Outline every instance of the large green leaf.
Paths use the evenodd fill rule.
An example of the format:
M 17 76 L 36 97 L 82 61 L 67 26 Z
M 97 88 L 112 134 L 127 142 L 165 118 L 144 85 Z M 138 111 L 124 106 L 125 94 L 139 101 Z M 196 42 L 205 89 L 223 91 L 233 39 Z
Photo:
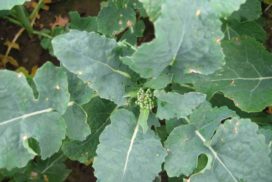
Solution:
M 108 39 L 99 35 L 95 33 L 90 33 L 83 31 L 79 31 L 73 30 L 68 33 L 55 37 L 52 42 L 54 50 L 54 53 L 64 66 L 71 72 L 75 74 L 97 92 L 100 97 L 111 100 L 118 104 L 118 105 L 122 105 L 126 103 L 125 94 L 125 87 L 127 80 L 128 75 L 124 72 L 120 71 L 121 64 L 113 51 L 117 44 L 114 39 Z
M 202 113 L 207 118 L 201 118 L 197 117 L 198 120 L 189 120 L 189 124 L 180 126 L 174 129 L 167 140 L 165 145 L 169 150 L 169 155 L 166 159 L 165 169 L 166 169 L 169 176 L 178 176 L 182 174 L 189 176 L 197 166 L 198 157 L 202 154 L 208 155 L 208 162 L 205 168 L 200 172 L 191 176 L 190 181 L 195 182 L 218 182 L 216 181 L 229 182 L 247 181 L 249 182 L 260 181 L 269 182 L 271 178 L 269 174 L 272 169 L 272 165 L 269 156 L 270 151 L 263 136 L 258 134 L 258 126 L 249 120 L 236 118 L 230 119 L 221 124 L 223 120 L 233 116 L 230 112 L 228 116 L 224 110 L 218 109 L 222 111 L 218 113 L 208 112 L 206 114 Z M 209 115 L 213 115 L 214 120 L 209 120 Z
M 12 8 L 16 5 L 20 5 L 27 1 L 30 1 L 28 0 L 1 0 L 0 3 L 0 10 L 8 10 Z
M 258 134 L 258 126 L 250 121 L 250 120 L 234 118 L 233 120 L 228 120 L 222 125 L 217 130 L 215 135 L 211 141 L 211 145 L 209 148 L 210 152 L 209 156 L 213 156 L 213 160 L 211 164 L 211 167 L 204 172 L 194 175 L 189 179 L 193 182 L 208 182 L 213 181 L 232 182 L 230 181 L 236 182 L 241 181 L 254 182 L 258 181 L 265 182 L 271 182 L 271 175 L 272 167 L 271 160 L 269 157 L 270 150 L 266 144 L 263 136 Z M 205 142 L 203 137 L 201 142 Z
M 63 143 L 63 145 L 62 149 L 65 155 L 70 158 L 70 159 L 79 161 L 82 163 L 89 163 L 89 162 L 96 154 L 96 150 L 97 146 L 99 143 L 99 137 L 101 133 L 104 129 L 110 122 L 110 118 L 109 120 L 110 115 L 116 106 L 113 103 L 106 100 L 100 99 L 99 97 L 95 97 L 97 98 L 92 99 L 89 103 L 83 106 L 84 109 L 87 114 L 88 112 L 88 123 L 91 128 L 92 132 L 92 134 L 87 137 L 87 139 L 81 142 L 79 141 L 68 140 Z
M 155 23 L 156 39 L 150 43 L 144 44 L 130 57 L 124 57 L 123 60 L 125 64 L 145 78 L 156 77 L 168 66 L 171 65 L 179 69 L 180 72 L 187 73 L 193 73 L 210 74 L 219 69 L 224 63 L 224 56 L 220 45 L 220 41 L 224 36 L 220 29 L 222 24 L 217 13 L 218 10 L 211 9 L 211 6 L 216 6 L 222 2 L 197 0 L 193 1 L 183 0 L 177 0 L 175 1 L 165 1 L 162 6 L 161 15 Z M 222 3 L 227 10 L 233 11 L 239 8 L 239 6 L 244 0 L 230 2 L 236 2 L 233 4 Z M 228 7 L 230 4 L 231 8 Z
M 235 113 L 231 111 L 225 107 L 219 108 L 213 108 L 207 103 L 203 103 L 190 117 L 190 122 L 193 124 L 182 125 L 177 127 L 173 130 L 165 143 L 165 147 L 169 150 L 169 154 L 166 159 L 165 168 L 167 172 L 170 177 L 179 176 L 183 174 L 187 176 L 191 174 L 197 166 L 198 156 L 203 153 L 207 153 L 208 151 L 206 147 L 202 143 L 200 139 L 196 136 L 195 131 L 198 130 L 202 133 L 203 137 L 207 138 L 209 141 L 213 135 L 215 131 L 222 121 L 230 117 L 235 116 Z
M 111 124 L 104 130 L 99 139 L 100 143 L 97 150 L 97 156 L 94 161 L 95 174 L 99 181 L 103 182 L 116 181 L 128 182 L 151 181 L 155 179 L 155 178 L 161 170 L 161 164 L 163 163 L 166 153 L 161 144 L 159 138 L 154 135 L 153 131 L 149 130 L 145 133 L 139 128 L 139 124 L 137 124 L 135 116 L 130 112 L 126 110 L 118 110 L 111 115 Z
M 170 92 L 166 93 L 165 91 L 155 91 L 154 95 L 158 100 L 158 104 L 157 117 L 161 119 L 177 119 L 184 118 L 191 114 L 193 111 L 195 109 L 202 103 L 204 102 L 206 98 L 205 94 L 203 94 L 196 92 L 192 92 L 182 95 L 175 92 Z
M 256 112 L 261 111 L 267 106 L 272 105 L 272 98 L 271 94 L 272 90 L 272 74 L 271 70 L 272 62 L 272 56 L 260 43 L 255 40 L 251 38 L 243 38 L 237 40 L 227 41 L 223 43 L 224 51 L 226 55 L 226 64 L 223 69 L 219 71 L 214 74 L 201 79 L 195 84 L 197 89 L 197 90 L 205 92 L 210 95 L 212 95 L 216 92 L 221 92 L 228 98 L 234 101 L 235 105 L 244 111 L 251 112 Z
M 41 68 L 37 73 L 34 80 L 39 95 L 37 99 L 34 97 L 32 88 L 28 84 L 24 76 L 21 74 L 5 70 L 0 70 L 0 78 L 1 82 L 0 87 L 0 144 L 0 168 L 6 168 L 10 169 L 14 167 L 22 167 L 37 154 L 31 149 L 28 143 L 28 139 L 33 138 L 39 143 L 41 157 L 44 159 L 57 152 L 60 147 L 65 136 L 65 122 L 61 116 L 65 111 L 68 105 L 69 99 L 67 77 L 65 73 L 62 69 L 54 67 L 52 64 L 48 63 Z

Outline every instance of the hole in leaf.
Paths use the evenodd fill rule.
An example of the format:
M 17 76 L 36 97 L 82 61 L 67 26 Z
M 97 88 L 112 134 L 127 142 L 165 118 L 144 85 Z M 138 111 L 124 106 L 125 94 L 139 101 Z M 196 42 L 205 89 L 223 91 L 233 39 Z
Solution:
M 199 154 L 197 167 L 194 171 L 194 173 L 197 173 L 203 170 L 206 166 L 208 162 L 208 158 L 205 154 L 201 154 L 200 156 Z

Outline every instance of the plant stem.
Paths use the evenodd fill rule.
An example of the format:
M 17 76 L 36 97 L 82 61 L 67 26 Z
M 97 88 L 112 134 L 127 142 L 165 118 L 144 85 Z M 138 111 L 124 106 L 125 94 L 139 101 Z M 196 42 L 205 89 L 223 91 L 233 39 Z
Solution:
M 14 24 L 19 26 L 23 26 L 22 23 L 21 23 L 17 20 L 11 17 L 5 16 L 7 17 L 3 17 L 6 19 L 10 22 Z
M 43 5 L 43 1 L 45 0 L 39 0 L 38 4 L 37 5 L 33 11 L 32 12 L 30 16 L 29 17 L 31 21 L 35 16 L 36 18 L 36 16 Z
M 25 30 L 25 29 L 23 26 L 16 34 L 11 43 L 8 47 L 4 56 L 3 60 L 3 67 L 6 67 L 6 65 L 8 62 L 8 57 L 12 49 L 12 45 L 15 43 Z M 38 13 L 42 6 L 44 0 L 39 0 L 38 4 L 32 12 L 29 18 L 31 20 L 30 27 L 31 25 L 31 29 L 35 23 L 37 16 Z M 51 39 L 52 37 L 48 35 L 38 31 L 32 30 L 32 33 L 38 35 L 49 38 Z M 21 27 L 22 25 L 22 24 L 16 20 L 15 22 L 13 19 L 10 19 L 12 23 L 16 24 L 20 24 Z
M 10 53 L 11 49 L 12 51 L 12 46 L 18 39 L 22 34 L 24 32 L 25 28 L 21 28 L 16 34 L 13 39 L 11 43 L 8 47 L 4 56 L 3 61 L 3 66 L 5 67 L 8 62 L 8 57 Z
M 50 39 L 54 38 L 53 37 L 43 32 L 34 30 L 33 31 L 32 33 L 39 36 L 45 37 Z

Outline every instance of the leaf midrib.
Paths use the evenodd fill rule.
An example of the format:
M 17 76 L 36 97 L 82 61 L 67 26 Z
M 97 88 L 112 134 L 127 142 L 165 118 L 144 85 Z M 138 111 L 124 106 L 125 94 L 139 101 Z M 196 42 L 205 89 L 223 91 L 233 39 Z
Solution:
M 0 127 L 11 123 L 15 122 L 19 120 L 23 120 L 28 118 L 31 117 L 46 113 L 54 111 L 54 109 L 52 108 L 48 108 L 46 109 L 37 111 L 25 114 L 11 119 L 0 122 Z
M 40 115 L 46 113 L 52 112 L 56 110 L 52 108 L 47 108 L 42 110 L 37 111 L 24 114 L 20 116 L 18 116 L 14 118 L 3 121 L 0 121 L 0 127 L 13 123 L 17 121 L 25 120 L 25 119 L 35 116 Z M 68 105 L 69 108 L 71 106 L 75 103 L 73 102 L 69 102 Z
M 130 155 L 134 144 L 135 140 L 136 139 L 139 128 L 139 124 L 138 122 L 134 129 L 130 142 L 128 150 L 126 154 L 126 158 L 123 170 L 122 177 L 122 178 L 124 177 L 126 173 L 129 160 Z
M 219 79 L 215 79 L 209 81 L 213 82 L 228 81 L 234 81 L 238 80 L 249 81 L 258 81 L 269 80 L 271 79 L 272 81 L 272 76 L 270 77 L 257 77 L 253 78 L 255 77 L 249 77 L 247 78 L 243 77 L 229 78 L 223 79 L 225 78 Z
M 195 133 L 198 138 L 202 141 L 204 146 L 205 146 L 210 150 L 214 157 L 222 166 L 227 172 L 230 175 L 234 182 L 239 182 L 231 171 L 226 165 L 223 161 L 219 156 L 217 152 L 212 148 L 213 147 L 206 144 L 206 145 L 204 144 L 208 142 L 207 141 L 204 137 L 199 131 L 200 130 L 195 130 Z
M 121 71 L 117 69 L 116 69 L 100 60 L 97 60 L 91 57 L 89 57 L 84 54 L 80 54 L 73 49 L 73 47 L 69 47 L 69 51 L 73 52 L 75 55 L 79 55 L 84 57 L 86 60 L 90 60 L 92 63 L 101 65 L 107 68 L 112 71 L 112 72 L 120 75 L 124 77 L 130 78 L 130 75 L 129 77 L 128 73 Z M 67 64 L 62 63 L 65 65 Z

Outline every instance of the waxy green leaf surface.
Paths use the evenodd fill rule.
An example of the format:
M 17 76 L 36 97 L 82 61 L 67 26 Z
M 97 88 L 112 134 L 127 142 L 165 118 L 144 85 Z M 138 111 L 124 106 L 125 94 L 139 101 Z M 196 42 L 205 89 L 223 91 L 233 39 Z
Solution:
M 124 63 L 128 65 L 132 69 L 138 73 L 144 78 L 157 77 L 167 66 L 172 65 L 184 73 L 198 73 L 206 75 L 214 72 L 224 65 L 224 56 L 220 45 L 220 41 L 224 36 L 221 30 L 221 25 L 220 16 L 217 12 L 225 11 L 224 8 L 231 12 L 238 9 L 240 5 L 245 0 L 236 1 L 232 1 L 228 3 L 215 1 L 207 1 L 197 0 L 193 1 L 183 0 L 177 0 L 175 1 L 165 1 L 162 6 L 161 11 L 161 15 L 155 23 L 155 34 L 156 39 L 149 43 L 142 45 L 132 56 L 123 58 Z
M 191 177 L 189 181 L 196 182 L 225 181 L 235 182 L 242 181 L 246 181 L 251 182 L 258 181 L 267 182 L 271 181 L 271 173 L 272 167 L 271 158 L 269 158 L 270 149 L 268 147 L 265 142 L 265 139 L 263 135 L 258 134 L 258 126 L 250 121 L 251 120 L 235 118 L 231 120 L 228 120 L 222 125 L 218 128 L 215 135 L 211 141 L 210 153 L 209 155 L 213 157 L 213 161 L 211 161 L 211 166 L 207 167 L 207 168 L 203 173 L 199 173 Z M 214 150 L 212 153 L 212 149 Z
M 202 171 L 191 176 L 189 181 L 196 182 L 222 181 L 237 182 L 241 180 L 248 181 L 270 181 L 270 172 L 272 168 L 272 164 L 270 158 L 269 159 L 270 150 L 266 144 L 264 136 L 258 134 L 258 126 L 249 120 L 236 118 L 232 112 L 225 109 L 227 108 L 218 108 L 210 109 L 204 107 L 198 111 L 196 115 L 191 117 L 189 124 L 180 126 L 174 129 L 168 138 L 165 144 L 169 151 L 169 155 L 166 159 L 165 168 L 169 176 L 179 176 L 182 174 L 189 176 L 197 166 L 198 158 L 201 154 L 207 155 L 208 159 L 206 166 Z M 206 113 L 201 112 L 206 110 Z M 224 121 L 223 125 L 220 123 Z
M 107 125 L 110 124 L 110 115 L 113 111 L 116 106 L 113 103 L 106 100 L 100 99 L 99 97 L 95 97 L 97 98 L 92 99 L 89 103 L 83 106 L 85 112 L 88 113 L 88 124 L 93 132 L 88 136 L 86 140 L 82 141 L 78 141 L 70 140 L 64 142 L 63 145 L 62 149 L 65 155 L 71 159 L 76 160 L 82 163 L 86 164 L 90 162 L 96 154 L 97 145 L 99 144 L 99 137 L 102 132 Z
M 166 155 L 166 152 L 162 146 L 158 137 L 149 129 L 145 134 L 136 122 L 136 118 L 132 112 L 125 110 L 118 110 L 111 115 L 111 124 L 104 130 L 99 139 L 100 143 L 97 150 L 97 156 L 94 161 L 95 174 L 99 181 L 103 182 L 114 181 L 120 181 L 124 182 L 127 181 L 131 182 L 148 181 L 153 181 L 161 170 L 161 165 L 163 162 Z
M 66 133 L 66 124 L 61 116 L 65 111 L 68 105 L 69 99 L 67 77 L 65 73 L 62 69 L 54 67 L 52 64 L 48 63 L 38 71 L 34 79 L 37 90 L 39 94 L 38 99 L 34 98 L 33 91 L 22 74 L 17 73 L 5 70 L 0 70 L 0 78 L 1 82 L 0 87 L 0 155 L 0 168 L 6 168 L 10 169 L 16 167 L 22 167 L 26 165 L 29 160 L 33 158 L 37 154 L 32 150 L 28 144 L 28 139 L 33 138 L 38 142 L 41 151 L 40 156 L 44 159 L 50 156 L 59 150 Z
M 54 53 L 66 69 L 75 74 L 82 80 L 91 88 L 97 92 L 100 97 L 114 101 L 117 105 L 122 105 L 126 103 L 125 94 L 125 86 L 128 81 L 128 75 L 124 72 L 120 71 L 121 63 L 118 58 L 113 51 L 114 48 L 116 48 L 117 44 L 115 40 L 103 37 L 98 34 L 94 33 L 90 33 L 83 31 L 79 31 L 73 30 L 68 33 L 55 37 L 52 42 L 54 50 Z
M 266 107 L 272 105 L 272 73 L 271 69 L 272 65 L 272 56 L 260 43 L 255 40 L 251 38 L 243 38 L 236 40 L 226 41 L 223 43 L 224 51 L 226 55 L 226 64 L 223 69 L 209 76 L 205 77 L 201 79 L 195 84 L 198 91 L 206 92 L 208 95 L 212 95 L 216 92 L 221 92 L 228 98 L 234 101 L 235 105 L 244 111 L 251 112 L 257 112 L 262 111 Z
M 191 114 L 193 111 L 195 109 L 202 103 L 204 102 L 206 98 L 205 94 L 194 92 L 187 93 L 183 95 L 179 94 L 175 92 L 169 92 L 167 93 L 163 91 L 155 91 L 154 95 L 158 100 L 158 104 L 157 117 L 161 119 L 177 119 L 184 118 Z

